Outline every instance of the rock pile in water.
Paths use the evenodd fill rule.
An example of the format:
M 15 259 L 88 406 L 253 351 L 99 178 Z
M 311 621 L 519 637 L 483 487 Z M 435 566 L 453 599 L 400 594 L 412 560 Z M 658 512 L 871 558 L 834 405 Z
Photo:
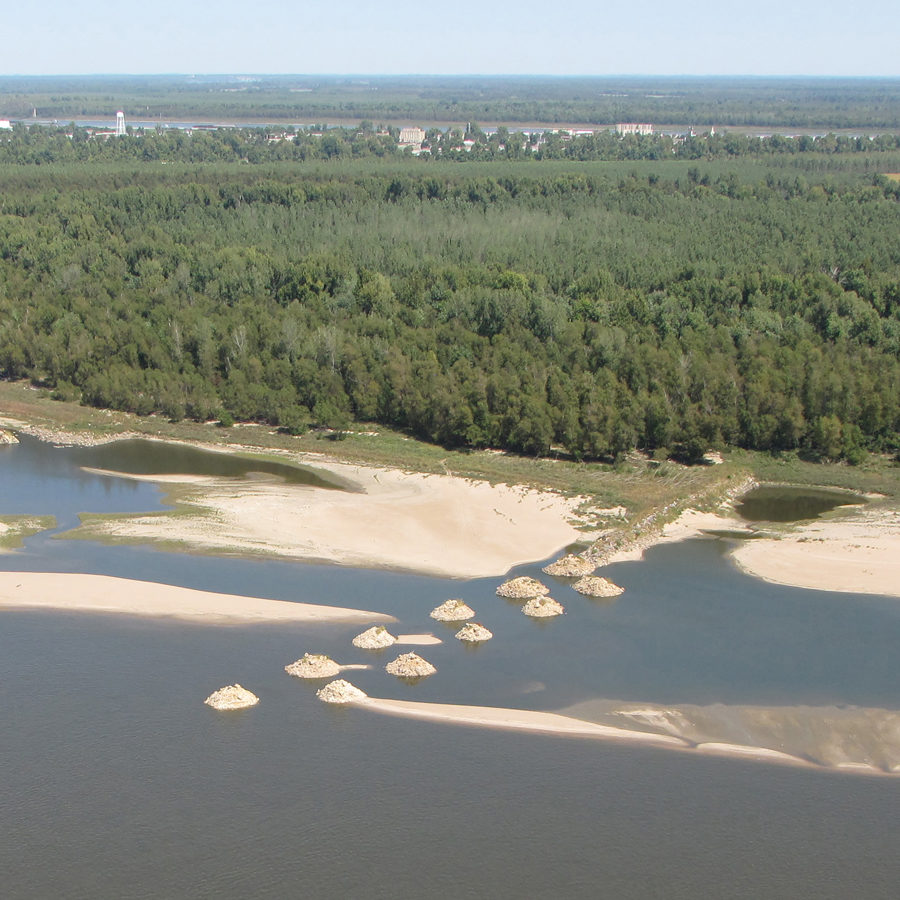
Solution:
M 522 612 L 531 617 L 551 617 L 563 614 L 564 608 L 561 604 L 549 597 L 536 597 L 529 600 L 522 609 Z
M 415 653 L 407 653 L 399 656 L 393 661 L 385 666 L 387 672 L 396 676 L 406 678 L 418 678 L 430 676 L 437 671 L 433 665 Z
M 588 576 L 580 579 L 579 581 L 572 585 L 573 589 L 587 596 L 600 597 L 612 597 L 617 596 L 623 593 L 625 589 L 605 578 Z
M 326 703 L 335 704 L 346 704 L 363 700 L 368 696 L 361 690 L 344 680 L 336 680 L 317 691 L 316 697 Z
M 450 599 L 436 608 L 430 613 L 430 617 L 439 621 L 447 622 L 464 621 L 471 618 L 475 615 L 474 611 L 460 599 Z
M 468 623 L 461 629 L 455 635 L 457 639 L 466 642 L 483 642 L 491 639 L 494 635 L 489 630 L 480 624 L 476 623 Z
M 522 576 L 513 579 L 502 584 L 496 591 L 499 596 L 512 599 L 527 599 L 549 594 L 549 589 L 533 578 Z
M 312 679 L 331 677 L 340 673 L 341 667 L 327 656 L 305 654 L 303 658 L 285 666 L 285 671 L 289 674 L 299 678 Z
M 18 438 L 10 431 L 0 429 L 0 445 L 7 445 L 18 444 L 19 442 Z
M 352 644 L 358 648 L 367 649 L 382 649 L 392 645 L 396 642 L 397 638 L 390 634 L 385 627 L 381 625 L 377 625 L 358 635 L 352 640 Z
M 205 704 L 217 710 L 232 710 L 250 707 L 259 703 L 259 698 L 251 692 L 238 684 L 222 687 L 205 699 Z
M 595 570 L 596 566 L 588 560 L 578 555 L 569 554 L 544 567 L 542 571 L 552 576 L 575 577 L 581 577 L 590 575 Z

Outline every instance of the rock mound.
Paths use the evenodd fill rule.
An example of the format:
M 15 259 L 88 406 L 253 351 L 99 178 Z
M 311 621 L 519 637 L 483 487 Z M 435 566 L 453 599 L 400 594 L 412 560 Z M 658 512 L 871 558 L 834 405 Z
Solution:
M 336 680 L 317 691 L 316 697 L 326 703 L 335 704 L 346 704 L 366 699 L 367 695 L 361 690 L 344 680 Z
M 352 641 L 353 645 L 359 648 L 366 649 L 382 649 L 392 645 L 396 642 L 397 638 L 390 634 L 384 626 L 377 625 L 356 636 Z
M 549 597 L 536 597 L 529 600 L 522 609 L 522 612 L 531 617 L 551 617 L 563 614 L 564 608 L 561 604 Z
M 406 678 L 418 678 L 430 676 L 437 671 L 433 665 L 415 653 L 410 652 L 399 656 L 393 661 L 385 666 L 387 672 L 396 676 Z
M 305 654 L 304 657 L 284 667 L 287 673 L 296 677 L 310 679 L 332 677 L 340 673 L 341 667 L 327 656 Z
M 468 623 L 461 629 L 455 635 L 458 640 L 469 642 L 483 642 L 491 639 L 494 635 L 487 628 L 477 623 Z
M 439 621 L 447 622 L 462 621 L 472 618 L 475 614 L 473 610 L 460 599 L 450 599 L 436 608 L 430 613 L 430 617 Z
M 259 704 L 259 698 L 251 692 L 238 684 L 222 687 L 205 699 L 205 704 L 217 710 L 231 710 L 245 708 Z
M 596 567 L 595 565 L 588 560 L 578 555 L 570 554 L 555 561 L 542 569 L 545 573 L 553 576 L 574 577 L 581 577 L 591 575 Z
M 606 578 L 589 576 L 580 579 L 579 581 L 572 585 L 573 589 L 587 596 L 600 597 L 612 597 L 617 596 L 623 593 L 624 589 Z
M 0 445 L 9 445 L 18 444 L 19 442 L 18 438 L 11 432 L 0 428 Z
M 514 599 L 527 599 L 549 594 L 549 589 L 535 579 L 525 576 L 521 576 L 513 579 L 502 584 L 496 591 L 498 596 Z

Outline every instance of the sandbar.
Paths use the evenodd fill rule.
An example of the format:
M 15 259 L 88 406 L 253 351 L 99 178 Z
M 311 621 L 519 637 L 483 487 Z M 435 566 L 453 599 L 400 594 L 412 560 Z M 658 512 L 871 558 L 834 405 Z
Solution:
M 751 534 L 750 524 L 735 517 L 725 510 L 719 513 L 700 512 L 692 509 L 687 509 L 674 520 L 656 531 L 630 542 L 621 548 L 609 554 L 604 558 L 601 568 L 615 563 L 641 560 L 645 551 L 655 545 L 676 542 L 704 535 L 708 531 L 726 530 Z
M 394 700 L 369 697 L 354 704 L 379 712 L 402 717 L 433 720 L 458 724 L 531 732 L 545 732 L 557 735 L 601 738 L 609 740 L 624 740 L 650 744 L 685 748 L 689 746 L 685 741 L 673 736 L 634 731 L 602 725 L 553 713 L 515 709 Z
M 879 595 L 900 597 L 900 512 L 883 508 L 856 510 L 843 509 L 827 517 L 780 527 L 779 533 L 760 533 L 755 525 L 739 518 L 727 507 L 716 513 L 687 510 L 657 533 L 610 555 L 603 565 L 641 559 L 645 550 L 656 544 L 669 543 L 723 531 L 754 538 L 737 542 L 730 552 L 731 559 L 744 573 L 775 583 L 815 590 Z
M 724 742 L 708 742 L 696 745 L 694 749 L 698 752 L 721 756 L 730 756 L 742 758 L 750 758 L 760 760 L 769 760 L 799 766 L 808 767 L 812 764 L 800 758 L 784 752 L 758 746 L 742 745 Z M 876 773 L 875 768 L 867 765 L 866 769 Z
M 94 613 L 116 613 L 154 617 L 167 617 L 212 624 L 349 622 L 358 623 L 383 623 L 396 621 L 392 616 L 368 611 L 298 602 L 283 601 L 204 591 L 163 584 L 99 575 L 81 574 L 18 572 L 0 572 L 0 609 L 48 609 Z
M 817 590 L 884 595 L 900 598 L 900 513 L 890 510 L 870 510 L 834 518 L 814 520 L 774 539 L 765 538 L 741 543 L 732 553 L 732 558 L 743 571 L 771 582 Z
M 283 454 L 284 459 L 321 469 L 358 488 L 354 491 L 326 490 L 297 485 L 248 480 L 173 476 L 120 476 L 178 485 L 178 514 L 159 513 L 91 520 L 72 535 L 135 541 L 159 541 L 207 552 L 243 552 L 372 568 L 388 568 L 448 577 L 474 578 L 502 575 L 515 566 L 546 558 L 581 538 L 576 510 L 584 498 L 448 475 L 432 475 L 341 463 L 316 454 Z
M 712 705 L 707 707 L 684 705 L 674 709 L 608 700 L 587 701 L 557 713 L 503 708 L 407 701 L 368 697 L 352 703 L 358 707 L 390 715 L 462 725 L 643 744 L 682 752 L 744 759 L 795 766 L 883 776 L 896 775 L 900 769 L 900 713 L 878 709 L 826 707 L 761 707 Z M 608 724 L 625 720 L 629 727 Z

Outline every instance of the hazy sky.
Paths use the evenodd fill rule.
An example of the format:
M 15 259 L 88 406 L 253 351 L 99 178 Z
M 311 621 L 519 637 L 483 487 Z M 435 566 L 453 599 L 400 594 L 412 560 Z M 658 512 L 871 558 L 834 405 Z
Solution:
M 618 0 L 491 0 L 385 0 L 376 3 L 359 0 L 214 0 L 35 0 L 23 2 L 6 1 L 0 31 L 0 74 L 174 73 L 565 74 L 619 74 L 900 75 L 900 17 L 896 0 L 818 0 L 753 0 L 741 4 L 718 0 Z

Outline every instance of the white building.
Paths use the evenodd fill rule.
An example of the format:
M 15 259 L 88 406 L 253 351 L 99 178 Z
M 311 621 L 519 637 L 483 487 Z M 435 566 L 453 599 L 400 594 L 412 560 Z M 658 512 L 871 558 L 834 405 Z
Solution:
M 421 149 L 421 145 L 426 137 L 426 133 L 423 129 L 414 126 L 410 127 L 405 127 L 401 129 L 399 139 L 400 147 L 411 146 L 415 149 Z
M 629 134 L 650 135 L 654 132 L 652 124 L 642 123 L 618 123 L 615 127 L 616 133 L 621 136 Z
M 0 119 L 0 129 L 5 130 L 10 130 L 12 127 L 10 120 Z

